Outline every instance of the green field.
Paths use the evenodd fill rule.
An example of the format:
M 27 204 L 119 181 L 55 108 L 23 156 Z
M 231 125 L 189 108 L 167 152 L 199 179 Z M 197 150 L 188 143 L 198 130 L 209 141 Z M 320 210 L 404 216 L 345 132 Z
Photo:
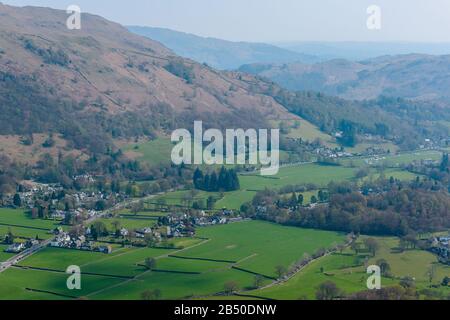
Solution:
M 14 256 L 14 254 L 4 252 L 5 249 L 8 248 L 8 245 L 0 244 L 0 262 L 1 262 L 5 261 Z
M 149 272 L 144 274 L 136 281 L 123 282 L 121 285 L 107 289 L 89 296 L 90 299 L 109 300 L 120 299 L 131 300 L 139 300 L 142 292 L 146 290 L 159 289 L 162 294 L 162 299 L 186 299 L 204 296 L 209 296 L 223 291 L 225 282 L 233 281 L 237 282 L 240 288 L 245 288 L 252 285 L 254 277 L 250 274 L 236 270 L 229 269 L 221 272 L 211 272 L 194 275 Z
M 35 238 L 37 234 L 41 239 L 46 239 L 52 236 L 49 232 L 59 226 L 59 222 L 52 220 L 36 219 L 32 219 L 29 214 L 22 210 L 0 208 L 0 236 L 4 236 L 7 232 L 11 231 L 15 236 L 30 238 Z
M 277 188 L 288 185 L 302 185 L 310 183 L 313 183 L 319 186 L 325 186 L 332 181 L 340 181 L 352 179 L 354 176 L 355 169 L 338 166 L 326 166 L 315 164 L 304 164 L 306 165 L 293 166 L 281 168 L 278 174 L 274 176 L 248 175 L 240 176 L 241 189 L 248 190 L 263 190 L 266 188 Z
M 32 270 L 28 270 L 12 268 L 0 274 L 0 281 L 2 284 L 0 287 L 0 299 L 64 299 L 63 295 L 67 295 L 77 297 L 81 297 L 91 292 L 120 283 L 124 280 L 110 277 L 83 275 L 82 280 L 81 290 L 68 290 L 66 283 L 68 275 L 64 273 L 56 272 Z M 31 289 L 45 291 L 57 294 L 53 295 L 31 292 L 26 289 Z
M 434 150 L 428 150 L 426 151 L 417 151 L 413 152 L 403 153 L 392 155 L 387 155 L 381 156 L 376 159 L 370 158 L 360 158 L 346 159 L 341 161 L 342 164 L 347 165 L 351 163 L 357 166 L 363 166 L 368 164 L 373 165 L 383 165 L 391 167 L 399 167 L 399 166 L 411 163 L 414 161 L 427 160 L 433 160 L 438 161 L 442 159 L 442 152 Z
M 136 216 L 132 216 L 124 218 L 123 217 L 117 218 L 103 218 L 96 220 L 104 223 L 109 232 L 114 232 L 113 223 L 118 222 L 119 224 L 119 228 L 125 228 L 129 230 L 134 230 L 147 227 L 151 227 L 155 225 L 158 219 L 144 217 L 137 215 Z
M 198 236 L 211 239 L 210 241 L 200 246 L 184 251 L 182 257 L 204 258 L 215 260 L 225 260 L 237 262 L 239 267 L 271 277 L 275 276 L 275 266 L 280 265 L 288 267 L 294 262 L 302 257 L 305 252 L 310 254 L 322 247 L 327 248 L 334 242 L 342 242 L 345 237 L 341 234 L 331 232 L 289 227 L 258 221 L 249 221 L 214 227 L 201 228 L 198 231 Z
M 286 136 L 293 139 L 298 139 L 300 138 L 306 141 L 312 142 L 318 139 L 328 147 L 333 148 L 338 147 L 338 146 L 334 138 L 327 134 L 321 131 L 318 127 L 307 121 L 302 119 L 295 121 L 288 121 L 284 120 L 283 123 L 289 127 L 288 132 Z M 271 121 L 276 128 L 280 126 L 280 121 Z M 295 126 L 295 122 L 297 122 L 298 126 Z
M 164 138 L 158 138 L 154 140 L 141 143 L 127 145 L 124 149 L 124 153 L 125 152 L 131 153 L 137 155 L 137 159 L 145 162 L 153 166 L 170 163 L 171 159 L 171 153 L 173 145 L 169 138 L 162 137 Z
M 52 230 L 59 225 L 58 221 L 51 220 L 37 219 L 32 219 L 30 215 L 23 210 L 9 209 L 0 208 L 0 225 L 15 225 L 23 227 L 41 228 L 42 229 Z
M 169 249 L 125 247 L 114 245 L 113 254 L 108 254 L 53 248 L 46 248 L 0 274 L 0 299 L 64 299 L 76 297 L 91 299 L 139 299 L 142 292 L 149 289 L 161 289 L 163 299 L 190 299 L 220 298 L 226 282 L 235 281 L 241 293 L 276 299 L 314 299 L 317 287 L 326 280 L 332 280 L 347 294 L 365 289 L 367 276 L 363 264 L 366 257 L 371 264 L 381 258 L 386 259 L 391 266 L 393 278 L 383 278 L 383 285 L 397 284 L 402 276 L 415 277 L 418 288 L 428 288 L 426 272 L 431 265 L 436 265 L 436 277 L 432 283 L 438 285 L 444 276 L 450 276 L 450 267 L 438 264 L 435 256 L 427 251 L 409 250 L 399 253 L 395 250 L 399 239 L 392 237 L 377 237 L 381 246 L 375 257 L 369 257 L 367 253 L 361 252 L 357 255 L 349 249 L 323 257 L 313 262 L 285 283 L 269 286 L 276 275 L 276 267 L 280 265 L 288 268 L 306 253 L 311 254 L 321 248 L 327 248 L 346 239 L 342 233 L 283 226 L 261 221 L 246 221 L 237 223 L 197 229 L 197 238 L 179 238 L 168 241 L 176 247 Z M 226 193 L 198 191 L 192 199 L 188 190 L 172 192 L 149 200 L 156 203 L 160 199 L 164 199 L 167 205 L 185 205 L 189 202 L 202 200 L 206 203 L 207 197 L 212 196 L 217 200 L 215 208 L 239 209 L 242 204 L 252 200 L 257 191 L 267 188 L 277 189 L 287 185 L 300 185 L 313 184 L 322 189 L 331 181 L 355 181 L 355 173 L 359 166 L 366 165 L 364 159 L 355 159 L 351 168 L 347 159 L 343 161 L 344 166 L 326 166 L 315 164 L 307 164 L 281 168 L 277 176 L 265 177 L 256 174 L 240 176 L 241 190 Z M 58 226 L 58 221 L 32 219 L 22 210 L 0 209 L 0 235 L 4 235 L 9 229 L 17 236 L 34 238 L 37 234 L 41 238 L 52 237 L 48 232 Z M 381 160 L 393 166 L 384 170 L 385 177 L 393 177 L 404 180 L 414 179 L 416 175 L 393 167 L 420 159 L 440 160 L 441 152 L 425 151 L 386 157 Z M 99 219 L 112 231 L 112 223 L 118 220 L 123 228 L 134 229 L 152 226 L 164 212 L 140 212 L 136 216 L 124 210 L 123 215 L 110 219 Z M 64 272 L 69 265 L 80 266 L 82 273 L 82 291 L 71 291 L 66 288 L 67 276 Z M 148 161 L 158 161 L 153 154 L 152 147 L 147 144 L 136 149 L 143 152 L 142 158 L 154 157 Z M 252 290 L 254 273 L 263 275 L 265 288 Z M 148 271 L 142 265 L 146 259 L 151 257 L 157 260 L 156 270 Z M 0 245 L 0 262 L 12 256 L 3 252 L 7 245 Z M 304 192 L 305 204 L 309 203 L 311 196 L 317 194 L 317 190 Z M 380 175 L 373 167 L 367 179 L 377 179 Z M 438 288 L 449 293 L 447 288 Z M 163 143 L 157 140 L 152 143 Z
M 220 209 L 225 208 L 238 210 L 246 202 L 251 201 L 258 191 L 264 190 L 266 188 L 273 189 L 277 189 L 287 185 L 300 185 L 313 184 L 319 187 L 326 187 L 330 182 L 349 181 L 355 180 L 355 174 L 358 169 L 357 167 L 337 166 L 327 166 L 314 163 L 286 167 L 282 167 L 277 175 L 273 176 L 262 176 L 256 173 L 251 175 L 247 174 L 241 175 L 239 177 L 241 188 L 239 191 L 225 192 L 226 193 L 198 191 L 192 201 L 203 200 L 205 204 L 208 197 L 213 196 L 217 201 L 215 205 L 215 209 Z M 159 199 L 164 199 L 167 205 L 186 205 L 185 201 L 187 194 L 191 191 L 185 190 L 181 190 L 165 194 L 151 200 L 155 202 Z M 411 180 L 415 179 L 417 175 L 400 169 L 393 168 L 389 168 L 383 171 L 386 178 L 392 177 L 402 180 Z M 376 179 L 381 175 L 372 168 L 370 176 L 364 179 Z M 307 199 L 310 199 L 311 194 L 307 194 Z M 364 160 L 356 160 L 358 163 Z M 305 200 L 305 204 L 309 203 Z
M 199 297 L 213 295 L 222 291 L 226 282 L 235 281 L 241 290 L 250 288 L 255 277 L 251 273 L 231 268 L 234 266 L 274 277 L 275 267 L 281 264 L 287 267 L 293 262 L 301 258 L 305 252 L 311 253 L 321 247 L 328 247 L 334 242 L 341 242 L 345 236 L 334 232 L 318 231 L 287 227 L 265 222 L 248 221 L 232 224 L 199 229 L 199 236 L 210 240 L 200 240 L 180 239 L 180 243 L 191 246 L 183 250 L 174 249 L 130 248 L 118 248 L 110 255 L 100 253 L 54 248 L 47 248 L 21 262 L 20 265 L 29 269 L 11 268 L 0 275 L 0 281 L 3 285 L 0 291 L 0 299 L 14 298 L 19 299 L 58 299 L 66 295 L 80 297 L 86 296 L 90 299 L 139 299 L 142 292 L 147 289 L 160 289 L 164 299 L 176 299 L 188 297 Z M 63 273 L 69 265 L 78 265 L 84 273 L 93 273 L 98 275 L 82 274 L 82 290 L 73 292 L 66 289 L 65 282 L 67 275 Z M 149 272 L 140 265 L 149 257 L 157 258 L 157 271 Z M 24 288 L 51 292 L 58 295 L 51 295 L 29 291 Z M 37 270 L 32 268 L 51 269 L 61 272 Z M 230 261 L 210 261 L 201 259 L 224 260 Z M 266 285 L 271 281 L 265 280 Z
M 359 143 L 354 147 L 347 147 L 344 149 L 348 152 L 355 153 L 361 153 L 365 151 L 369 148 L 377 148 L 382 149 L 387 152 L 388 150 L 392 153 L 398 152 L 399 148 L 399 147 L 391 142 L 379 143 L 361 142 L 363 143 Z
M 368 275 L 366 274 L 364 266 L 364 258 L 369 255 L 365 252 L 357 255 L 348 248 L 342 254 L 336 253 L 319 259 L 313 262 L 285 283 L 262 289 L 249 292 L 248 293 L 268 298 L 293 300 L 300 299 L 315 299 L 315 293 L 318 287 L 322 282 L 330 280 L 334 282 L 337 286 L 347 294 L 349 294 L 359 291 L 367 290 L 366 283 Z M 398 284 L 401 278 L 407 276 L 415 277 L 417 288 L 428 288 L 429 284 L 426 280 L 426 271 L 431 264 L 436 265 L 436 278 L 433 283 L 438 285 L 444 276 L 450 276 L 450 267 L 436 263 L 437 259 L 434 255 L 426 251 L 412 250 L 408 250 L 402 253 L 398 253 L 394 250 L 398 244 L 398 238 L 390 237 L 376 237 L 381 247 L 375 257 L 369 259 L 368 265 L 375 264 L 378 259 L 385 259 L 391 267 L 391 272 L 394 278 L 382 278 L 382 287 Z M 450 287 L 441 289 L 450 293 Z

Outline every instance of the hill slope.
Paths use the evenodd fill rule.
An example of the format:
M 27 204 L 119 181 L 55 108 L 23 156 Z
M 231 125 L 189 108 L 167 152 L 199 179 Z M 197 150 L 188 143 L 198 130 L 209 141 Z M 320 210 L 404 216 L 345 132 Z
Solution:
M 133 34 L 120 25 L 90 14 L 82 14 L 82 30 L 68 30 L 65 26 L 67 15 L 64 11 L 33 7 L 18 8 L 0 4 L 0 107 L 0 135 L 21 135 L 53 132 L 62 134 L 72 147 L 102 152 L 111 138 L 147 135 L 156 130 L 192 125 L 193 119 L 204 120 L 209 124 L 222 127 L 233 123 L 235 127 L 261 126 L 266 124 L 266 120 L 290 114 L 269 96 L 252 92 L 251 87 L 255 79 L 234 73 L 222 73 L 193 61 L 179 57 L 157 42 Z
M 373 99 L 381 95 L 424 100 L 441 100 L 450 101 L 450 94 L 447 89 L 450 85 L 450 55 L 438 56 L 410 54 L 412 55 L 386 56 L 359 62 L 353 62 L 341 59 L 310 65 L 298 63 L 284 64 L 264 64 L 242 66 L 239 70 L 266 77 L 291 90 L 311 90 L 318 91 L 348 99 Z
M 235 42 L 212 38 L 207 38 L 168 29 L 148 27 L 131 26 L 127 28 L 132 32 L 160 42 L 181 56 L 192 59 L 201 63 L 206 63 L 215 68 L 225 70 L 234 70 L 245 64 L 256 63 L 283 63 L 299 61 L 305 63 L 310 63 L 318 61 L 316 57 L 280 48 L 272 45 L 261 43 Z

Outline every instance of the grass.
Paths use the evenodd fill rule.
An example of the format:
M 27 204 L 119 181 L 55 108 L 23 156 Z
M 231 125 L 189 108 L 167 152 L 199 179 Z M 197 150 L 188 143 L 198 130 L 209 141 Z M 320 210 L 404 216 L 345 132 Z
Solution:
M 139 160 L 147 163 L 152 166 L 169 163 L 171 160 L 171 153 L 173 145 L 169 138 L 162 137 L 154 140 L 144 142 L 140 143 L 127 145 L 124 149 L 126 154 L 131 155 Z
M 69 265 L 76 265 L 80 266 L 82 274 L 84 272 L 123 276 L 133 276 L 145 270 L 143 268 L 136 265 L 143 262 L 146 258 L 155 257 L 167 254 L 174 250 L 146 248 L 124 248 L 116 251 L 111 254 L 106 254 L 94 252 L 55 248 L 46 248 L 38 253 L 21 262 L 19 265 L 33 267 L 60 270 L 64 271 Z
M 137 217 L 117 218 L 103 218 L 96 220 L 102 222 L 106 225 L 106 227 L 110 232 L 114 232 L 115 228 L 114 230 L 113 224 L 114 222 L 118 222 L 120 223 L 119 228 L 125 228 L 129 230 L 133 230 L 147 227 L 151 227 L 155 225 L 157 221 L 156 219 L 150 219 L 144 218 L 140 216 L 135 216 Z
M 36 294 L 25 289 L 28 288 L 56 293 L 62 295 L 81 297 L 91 292 L 119 283 L 124 280 L 115 278 L 98 276 L 82 275 L 81 282 L 81 290 L 68 290 L 66 283 L 68 275 L 64 273 L 59 273 L 46 271 L 30 270 L 11 268 L 0 274 L 0 281 L 2 284 L 0 287 L 0 299 L 58 299 L 64 299 L 64 297 L 53 295 L 38 293 Z
M 280 168 L 279 174 L 272 176 L 262 176 L 258 174 L 246 175 L 240 175 L 239 178 L 241 186 L 240 190 L 225 193 L 198 191 L 193 199 L 194 201 L 203 200 L 204 204 L 209 196 L 213 196 L 217 201 L 215 204 L 215 209 L 220 209 L 224 208 L 238 210 L 242 204 L 251 201 L 258 191 L 264 190 L 265 188 L 274 189 L 278 189 L 287 185 L 299 185 L 314 184 L 318 187 L 326 187 L 330 181 L 338 182 L 355 180 L 355 172 L 359 169 L 345 166 L 326 166 L 313 163 Z M 168 205 L 185 205 L 183 200 L 190 191 L 185 190 L 168 193 L 152 200 L 155 204 L 158 199 L 164 199 Z M 388 178 L 392 176 L 401 180 L 412 180 L 416 178 L 415 174 L 395 168 L 389 168 L 384 171 L 384 175 Z M 370 177 L 364 179 L 377 179 L 380 175 L 373 170 Z M 309 203 L 312 193 L 305 193 L 305 204 Z
M 37 236 L 41 239 L 47 239 L 52 237 L 52 234 L 51 234 L 47 231 L 33 229 L 20 227 L 12 227 L 4 226 L 0 225 L 0 236 L 4 236 L 5 235 L 10 231 L 12 232 L 14 236 L 19 237 L 30 238 L 34 238 Z
M 429 159 L 439 161 L 442 157 L 442 152 L 433 150 L 426 150 L 424 151 L 418 151 L 403 153 L 392 155 L 388 155 L 380 156 L 377 160 L 369 158 L 362 158 L 346 159 L 341 161 L 342 164 L 347 165 L 351 163 L 357 166 L 361 166 L 369 164 L 372 165 L 376 165 L 381 164 L 392 167 L 399 167 L 399 166 L 411 163 L 414 161 L 427 160 Z
M 275 276 L 275 266 L 280 265 L 288 267 L 294 262 L 300 259 L 306 251 L 310 254 L 322 247 L 328 247 L 334 242 L 339 242 L 343 240 L 344 236 L 335 232 L 320 231 L 314 230 L 283 226 L 266 222 L 256 221 L 248 221 L 244 222 L 212 227 L 202 228 L 198 229 L 198 236 L 211 239 L 210 241 L 200 246 L 184 251 L 181 255 L 185 257 L 204 258 L 209 259 L 220 260 L 239 261 L 238 266 L 239 267 L 269 276 Z
M 194 201 L 202 201 L 206 205 L 208 197 L 212 196 L 216 201 L 215 205 L 215 209 L 220 209 L 224 208 L 238 210 L 242 204 L 248 201 L 251 201 L 256 193 L 254 191 L 238 190 L 239 191 L 226 192 L 222 193 L 218 192 L 213 192 L 197 191 L 198 193 L 193 197 L 191 202 Z M 151 203 L 156 203 L 158 199 L 164 199 L 167 205 L 184 206 L 186 205 L 185 200 L 187 196 L 190 192 L 190 190 L 179 190 L 181 191 L 176 191 L 163 195 L 151 200 Z
M 347 147 L 346 150 L 347 152 L 356 153 L 360 153 L 366 151 L 367 149 L 372 147 L 382 149 L 386 151 L 388 151 L 388 149 L 391 153 L 395 153 L 399 150 L 398 146 L 390 142 L 380 143 L 361 142 L 363 143 L 359 143 L 354 147 Z
M 141 292 L 148 289 L 161 289 L 163 299 L 174 299 L 209 296 L 222 292 L 226 282 L 233 281 L 237 282 L 239 289 L 248 289 L 253 284 L 254 276 L 249 273 L 231 268 L 233 263 L 169 257 L 169 254 L 189 257 L 239 261 L 237 267 L 274 276 L 275 265 L 281 264 L 288 266 L 302 256 L 304 252 L 311 252 L 322 246 L 327 247 L 333 242 L 343 240 L 343 235 L 333 232 L 309 230 L 287 227 L 265 222 L 249 221 L 245 222 L 199 229 L 199 236 L 211 239 L 209 241 L 194 239 L 177 239 L 177 245 L 183 244 L 191 247 L 182 251 L 146 248 L 119 248 L 109 255 L 99 253 L 53 248 L 46 248 L 21 262 L 22 266 L 53 269 L 63 271 L 59 273 L 54 272 L 12 268 L 1 274 L 0 299 L 15 298 L 19 299 L 62 298 L 28 291 L 24 288 L 31 288 L 80 297 L 87 296 L 91 299 L 140 299 Z M 82 274 L 82 291 L 74 293 L 67 290 L 64 283 L 68 276 L 63 272 L 70 265 L 79 265 L 82 272 L 97 273 L 98 276 Z M 157 269 L 172 271 L 172 272 L 147 272 L 141 265 L 147 257 L 157 258 Z M 130 280 L 117 278 L 112 276 L 138 277 Z M 174 272 L 195 272 L 199 274 L 186 274 Z
M 366 282 L 367 276 L 364 272 L 363 267 L 357 267 L 353 268 L 349 267 L 355 264 L 354 258 L 350 255 L 333 254 L 322 258 L 313 262 L 287 282 L 265 289 L 256 290 L 249 293 L 255 295 L 269 298 L 278 299 L 294 300 L 301 299 L 315 299 L 315 293 L 319 285 L 324 282 L 330 280 L 334 282 L 342 290 L 348 294 L 366 289 Z M 321 272 L 321 268 L 324 268 L 325 272 Z
M 0 299 L 64 299 L 64 297 L 25 290 L 29 288 L 53 292 L 58 294 L 95 299 L 139 299 L 144 290 L 161 289 L 163 299 L 180 299 L 184 298 L 203 299 L 211 297 L 215 299 L 239 299 L 239 297 L 216 295 L 223 291 L 225 282 L 235 281 L 242 293 L 275 299 L 314 299 L 317 288 L 324 281 L 331 280 L 347 294 L 365 290 L 367 277 L 364 266 L 364 259 L 368 257 L 368 264 L 374 264 L 379 259 L 386 259 L 391 267 L 393 278 L 382 278 L 382 286 L 389 286 L 398 283 L 401 277 L 410 276 L 415 278 L 418 289 L 429 288 L 426 272 L 432 264 L 436 269 L 436 276 L 432 284 L 439 284 L 443 277 L 450 275 L 450 267 L 439 264 L 435 256 L 429 252 L 417 250 L 397 251 L 398 237 L 376 237 L 381 247 L 374 258 L 362 250 L 357 255 L 348 248 L 341 254 L 335 253 L 321 258 L 313 262 L 285 283 L 251 291 L 254 275 L 230 267 L 234 265 L 240 268 L 270 276 L 275 276 L 275 266 L 280 265 L 289 266 L 293 262 L 301 258 L 305 252 L 311 253 L 321 247 L 326 247 L 343 240 L 344 235 L 338 233 L 289 227 L 258 221 L 244 222 L 198 229 L 198 236 L 211 239 L 202 243 L 197 239 L 176 239 L 187 246 L 195 246 L 182 251 L 146 248 L 119 248 L 109 255 L 98 253 L 52 248 L 47 248 L 21 262 L 20 265 L 41 268 L 48 268 L 63 271 L 58 273 L 28 269 L 11 268 L 0 275 Z M 101 275 L 92 275 L 82 274 L 82 291 L 70 291 L 65 287 L 67 275 L 63 272 L 70 265 L 79 265 L 82 272 L 97 273 Z M 157 259 L 157 269 L 171 272 L 149 272 L 139 265 L 149 256 Z M 168 256 L 170 254 L 184 257 L 231 261 L 227 262 L 175 258 Z M 450 293 L 450 288 L 441 288 L 435 289 L 446 294 Z M 129 280 L 111 276 L 138 277 Z M 186 274 L 173 272 L 194 272 L 199 274 Z M 362 242 L 366 236 L 362 236 L 358 241 Z M 266 280 L 263 285 L 268 285 L 270 281 Z
M 333 281 L 337 286 L 347 294 L 349 294 L 359 291 L 367 290 L 366 283 L 368 276 L 363 265 L 364 260 L 368 253 L 360 253 L 357 255 L 348 248 L 342 254 L 337 253 L 324 257 L 313 262 L 292 278 L 284 283 L 267 288 L 249 292 L 252 294 L 269 298 L 294 300 L 299 299 L 315 299 L 315 293 L 319 285 L 323 282 L 329 280 Z M 425 275 L 430 265 L 435 265 L 436 269 L 436 278 L 434 284 L 439 284 L 443 277 L 450 274 L 450 267 L 436 263 L 437 260 L 435 256 L 429 252 L 417 250 L 410 250 L 400 253 L 395 249 L 398 243 L 398 238 L 392 237 L 376 237 L 381 249 L 377 252 L 375 257 L 370 257 L 368 264 L 375 264 L 380 259 L 385 259 L 390 265 L 393 278 L 382 278 L 382 287 L 398 284 L 401 278 L 406 276 L 410 276 L 416 278 L 416 285 L 418 289 L 430 287 Z M 450 288 L 440 288 L 432 290 L 443 290 L 450 294 Z M 362 236 L 359 241 L 361 242 L 366 237 Z
M 150 272 L 145 274 L 136 281 L 123 282 L 120 286 L 113 287 L 88 297 L 92 299 L 107 300 L 121 299 L 126 300 L 140 300 L 140 295 L 143 291 L 157 289 L 161 290 L 162 299 L 176 299 L 189 298 L 213 295 L 224 290 L 224 283 L 233 281 L 239 284 L 239 289 L 243 289 L 252 285 L 254 277 L 250 274 L 235 270 L 227 270 L 220 272 L 212 272 L 195 275 Z
M 1 262 L 5 261 L 14 256 L 15 255 L 11 253 L 7 253 L 3 251 L 9 247 L 9 245 L 0 244 L 0 262 Z
M 354 169 L 341 166 L 325 166 L 317 164 L 304 164 L 304 165 L 285 167 L 281 168 L 278 174 L 274 176 L 246 175 L 240 177 L 241 188 L 245 190 L 263 190 L 266 188 L 279 188 L 288 185 L 296 185 L 312 183 L 318 186 L 325 186 L 332 181 L 336 181 L 351 180 L 354 176 Z
M 327 134 L 323 132 L 317 127 L 311 123 L 303 119 L 297 121 L 300 125 L 297 127 L 295 127 L 295 121 L 283 121 L 289 128 L 288 134 L 286 135 L 288 138 L 297 139 L 301 138 L 306 141 L 312 142 L 316 140 L 316 139 L 320 139 L 326 146 L 333 148 L 338 147 L 338 146 L 334 138 Z M 274 127 L 279 127 L 280 123 L 279 121 L 273 121 Z
M 52 220 L 36 219 L 32 219 L 30 215 L 26 211 L 13 209 L 0 208 L 0 236 L 4 236 L 6 234 L 10 231 L 17 237 L 34 238 L 37 236 L 41 239 L 49 239 L 52 235 L 48 232 L 59 226 L 59 222 Z
M 166 270 L 186 272 L 216 272 L 219 270 L 228 268 L 228 264 L 223 262 L 208 261 L 198 260 L 190 260 L 180 259 L 171 257 L 160 259 L 157 263 L 157 269 Z
M 26 227 L 40 228 L 43 229 L 51 230 L 60 225 L 58 221 L 51 220 L 37 219 L 32 219 L 28 213 L 23 210 L 0 208 L 0 224 L 10 225 L 14 225 Z
M 445 276 L 450 276 L 450 266 L 446 266 L 442 264 L 437 263 L 438 261 L 435 255 L 429 252 L 421 250 L 407 250 L 400 253 L 395 249 L 398 245 L 398 239 L 393 237 L 388 237 L 379 239 L 380 249 L 377 253 L 377 256 L 369 261 L 371 263 L 376 263 L 377 260 L 381 258 L 385 259 L 390 264 L 392 273 L 396 276 L 399 277 L 409 276 L 415 278 L 416 280 L 424 285 L 428 280 L 426 273 L 431 265 L 435 265 L 436 271 L 435 284 L 439 284 Z
M 48 247 L 24 260 L 18 264 L 22 266 L 27 266 L 39 268 L 44 268 L 65 271 L 69 265 L 76 265 L 81 266 L 88 263 L 92 263 L 96 261 L 106 257 L 107 255 L 97 252 L 93 252 L 58 248 L 54 248 Z

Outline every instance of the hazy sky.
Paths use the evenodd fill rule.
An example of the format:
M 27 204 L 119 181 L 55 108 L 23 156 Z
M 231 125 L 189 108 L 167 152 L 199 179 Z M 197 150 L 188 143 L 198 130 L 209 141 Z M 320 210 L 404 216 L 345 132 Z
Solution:
M 399 41 L 422 42 L 450 42 L 450 0 L 242 0 L 68 0 L 0 0 L 4 3 L 14 5 L 34 5 L 65 9 L 69 4 L 78 4 L 84 12 L 95 13 L 125 25 L 135 25 L 164 27 L 196 34 L 231 40 L 276 42 L 289 41 Z M 373 4 L 381 7 L 381 30 L 368 30 L 366 23 L 368 16 L 366 9 Z

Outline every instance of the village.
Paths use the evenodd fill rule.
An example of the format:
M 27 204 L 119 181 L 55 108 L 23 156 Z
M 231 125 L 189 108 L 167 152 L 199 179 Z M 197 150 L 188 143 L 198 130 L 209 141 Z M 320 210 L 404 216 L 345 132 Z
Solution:
M 166 208 L 166 213 L 157 219 L 156 223 L 150 220 L 148 226 L 137 228 L 130 228 L 120 227 L 108 230 L 105 226 L 106 221 L 119 226 L 123 217 L 118 210 L 108 210 L 118 204 L 126 204 L 129 197 L 125 194 L 115 194 L 104 192 L 75 191 L 70 194 L 66 194 L 60 185 L 29 183 L 20 184 L 15 195 L 3 199 L 3 206 L 13 208 L 23 207 L 30 212 L 32 219 L 54 220 L 59 226 L 48 232 L 53 237 L 48 246 L 57 248 L 98 252 L 109 254 L 113 251 L 112 245 L 133 246 L 163 246 L 170 238 L 195 237 L 195 228 L 237 222 L 243 220 L 238 213 L 224 209 L 211 213 L 207 213 L 203 210 Z M 7 235 L 3 242 L 8 245 L 4 252 L 17 254 L 40 243 L 43 239 L 29 239 L 25 241 L 14 241 L 12 233 L 9 240 Z M 133 204 L 123 206 L 125 210 L 133 210 Z
M 432 237 L 430 241 L 431 243 L 430 248 L 429 250 L 437 255 L 440 262 L 446 264 L 450 265 L 450 236 L 440 236 L 438 237 Z

